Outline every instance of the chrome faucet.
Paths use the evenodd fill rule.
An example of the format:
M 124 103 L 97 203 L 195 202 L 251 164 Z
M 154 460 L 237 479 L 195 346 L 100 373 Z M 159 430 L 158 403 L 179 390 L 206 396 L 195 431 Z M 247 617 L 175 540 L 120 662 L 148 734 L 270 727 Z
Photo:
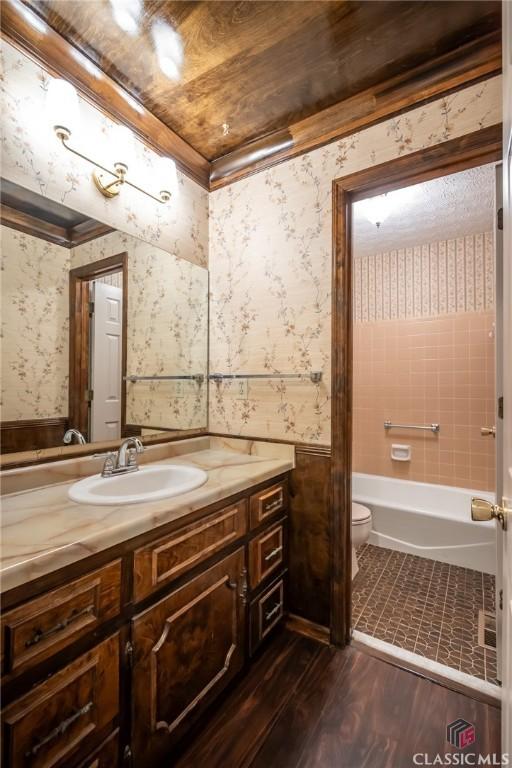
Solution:
M 64 435 L 63 440 L 64 444 L 68 445 L 72 443 L 74 437 L 76 438 L 76 442 L 81 445 L 85 445 L 87 441 L 80 431 L 74 428 L 71 428 L 66 431 Z
M 143 453 L 144 447 L 141 441 L 138 437 L 127 437 L 121 444 L 118 453 L 117 464 L 117 468 L 121 470 L 128 471 L 138 470 L 138 468 L 136 456 Z
M 95 457 L 106 456 L 102 472 L 102 477 L 110 477 L 122 474 L 136 471 L 139 469 L 136 456 L 143 453 L 144 447 L 139 438 L 135 437 L 127 437 L 121 444 L 118 452 L 109 452 L 105 454 L 95 454 Z

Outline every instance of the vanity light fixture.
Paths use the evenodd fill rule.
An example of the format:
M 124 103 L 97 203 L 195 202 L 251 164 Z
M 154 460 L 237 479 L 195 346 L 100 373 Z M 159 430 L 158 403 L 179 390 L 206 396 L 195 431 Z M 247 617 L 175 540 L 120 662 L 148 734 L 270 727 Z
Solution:
M 69 145 L 69 141 L 78 123 L 79 117 L 78 97 L 75 89 L 69 82 L 56 78 L 50 81 L 47 94 L 47 110 L 48 118 L 56 136 L 67 150 L 95 166 L 92 176 L 95 185 L 104 197 L 112 198 L 117 196 L 125 184 L 135 189 L 160 203 L 168 203 L 177 186 L 176 167 L 173 159 L 161 157 L 158 163 L 158 176 L 160 180 L 160 193 L 156 195 L 138 186 L 126 177 L 133 157 L 133 135 L 130 129 L 122 125 L 117 125 L 113 132 L 113 170 L 85 155 Z

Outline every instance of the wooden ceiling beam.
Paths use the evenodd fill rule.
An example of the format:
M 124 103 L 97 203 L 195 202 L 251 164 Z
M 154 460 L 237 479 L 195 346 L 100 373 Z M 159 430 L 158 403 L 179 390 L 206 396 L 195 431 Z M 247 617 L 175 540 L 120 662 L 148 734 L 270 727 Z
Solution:
M 231 153 L 211 162 L 210 189 L 214 190 L 294 157 L 305 153 L 422 104 L 441 97 L 479 81 L 499 74 L 501 70 L 501 42 L 498 34 L 492 33 L 418 67 L 399 77 L 395 77 L 280 130 L 243 146 Z
M 88 61 L 84 56 L 44 21 L 37 16 L 37 27 L 27 19 L 27 14 L 34 13 L 18 0 L 8 0 L 2 3 L 2 12 L 0 18 L 0 27 L 5 38 L 23 51 L 52 74 L 64 78 L 73 84 L 83 97 L 110 117 L 130 127 L 141 140 L 157 152 L 173 158 L 179 170 L 208 190 L 210 165 L 207 160 L 143 106 L 137 103 L 137 110 L 133 105 L 132 97 L 104 73 L 96 77 L 92 68 L 84 66 Z

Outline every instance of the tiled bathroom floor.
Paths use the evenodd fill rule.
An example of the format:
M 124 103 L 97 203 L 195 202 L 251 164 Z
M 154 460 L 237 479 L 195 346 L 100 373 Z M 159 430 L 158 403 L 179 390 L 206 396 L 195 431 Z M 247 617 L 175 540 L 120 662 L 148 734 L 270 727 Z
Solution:
M 487 574 L 367 544 L 358 549 L 359 571 L 353 583 L 353 628 L 374 637 L 492 683 L 496 683 L 496 651 L 479 646 L 478 628 L 479 611 L 484 610 L 494 615 L 495 579 Z

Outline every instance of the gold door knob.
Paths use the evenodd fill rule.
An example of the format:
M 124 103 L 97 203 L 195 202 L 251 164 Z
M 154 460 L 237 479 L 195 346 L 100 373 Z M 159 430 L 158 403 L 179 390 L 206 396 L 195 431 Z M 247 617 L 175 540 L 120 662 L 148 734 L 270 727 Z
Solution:
M 473 497 L 471 503 L 471 517 L 473 521 L 489 521 L 493 519 L 497 519 L 503 530 L 506 530 L 506 513 L 503 508 L 486 500 L 475 497 Z
M 480 428 L 480 432 L 482 436 L 492 436 L 494 439 L 496 436 L 496 427 L 494 426 L 492 427 L 482 427 Z

